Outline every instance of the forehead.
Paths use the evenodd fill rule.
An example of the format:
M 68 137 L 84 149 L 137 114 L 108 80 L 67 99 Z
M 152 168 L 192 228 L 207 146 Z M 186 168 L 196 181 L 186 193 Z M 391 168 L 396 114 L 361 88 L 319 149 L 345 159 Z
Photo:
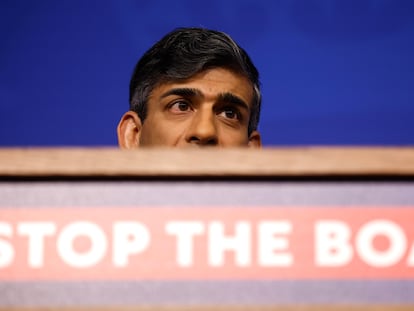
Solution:
M 199 90 L 201 95 L 207 98 L 211 98 L 212 99 L 223 93 L 230 93 L 242 99 L 251 107 L 253 96 L 253 85 L 245 76 L 225 68 L 213 68 L 201 72 L 187 79 L 169 81 L 158 84 L 152 91 L 150 97 L 155 99 L 171 89 L 181 87 L 186 87 Z

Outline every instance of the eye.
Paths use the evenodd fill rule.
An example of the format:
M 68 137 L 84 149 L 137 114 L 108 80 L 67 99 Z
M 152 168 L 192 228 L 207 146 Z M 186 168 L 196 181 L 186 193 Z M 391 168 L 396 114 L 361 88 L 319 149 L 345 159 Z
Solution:
M 232 108 L 229 107 L 222 110 L 218 115 L 224 117 L 228 119 L 239 120 L 240 118 L 240 114 L 236 109 Z
M 173 103 L 169 106 L 169 110 L 174 113 L 179 113 L 186 112 L 191 110 L 191 108 L 190 104 L 185 101 L 180 100 Z

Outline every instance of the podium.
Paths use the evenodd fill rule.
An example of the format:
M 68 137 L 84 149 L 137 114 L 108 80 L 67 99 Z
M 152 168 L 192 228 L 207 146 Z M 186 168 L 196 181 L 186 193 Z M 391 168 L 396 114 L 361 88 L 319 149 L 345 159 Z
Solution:
M 110 148 L 0 149 L 0 310 L 48 309 L 91 310 L 414 310 L 414 148 L 315 148 L 226 149 L 181 150 L 177 149 L 143 149 L 135 151 L 122 151 Z

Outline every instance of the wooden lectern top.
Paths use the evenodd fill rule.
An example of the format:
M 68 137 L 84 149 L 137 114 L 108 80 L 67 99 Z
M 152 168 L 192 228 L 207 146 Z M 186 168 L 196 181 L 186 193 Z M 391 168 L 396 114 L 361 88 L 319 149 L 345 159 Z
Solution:
M 306 176 L 310 177 L 319 176 L 414 176 L 414 147 L 311 147 L 290 148 L 238 149 L 199 149 L 195 150 L 171 149 L 141 149 L 133 151 L 123 151 L 116 148 L 10 148 L 0 149 L 0 177 L 20 176 L 43 177 L 53 176 L 68 177 L 74 176 L 83 177 L 146 177 L 150 176 L 159 177 L 177 176 L 188 177 L 198 176 L 237 177 L 272 177 L 282 176 L 289 177 Z

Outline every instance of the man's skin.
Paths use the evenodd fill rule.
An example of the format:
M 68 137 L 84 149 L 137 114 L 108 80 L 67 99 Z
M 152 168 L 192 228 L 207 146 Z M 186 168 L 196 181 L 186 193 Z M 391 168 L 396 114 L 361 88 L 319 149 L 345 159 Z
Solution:
M 248 79 L 225 68 L 214 68 L 202 72 L 184 81 L 161 84 L 153 89 L 148 100 L 147 116 L 143 123 L 135 112 L 129 111 L 124 114 L 118 126 L 118 138 L 119 146 L 124 149 L 132 149 L 140 147 L 197 147 L 208 146 L 231 147 L 247 146 L 256 148 L 261 147 L 260 134 L 255 130 L 248 136 L 248 126 L 253 95 L 252 85 Z

